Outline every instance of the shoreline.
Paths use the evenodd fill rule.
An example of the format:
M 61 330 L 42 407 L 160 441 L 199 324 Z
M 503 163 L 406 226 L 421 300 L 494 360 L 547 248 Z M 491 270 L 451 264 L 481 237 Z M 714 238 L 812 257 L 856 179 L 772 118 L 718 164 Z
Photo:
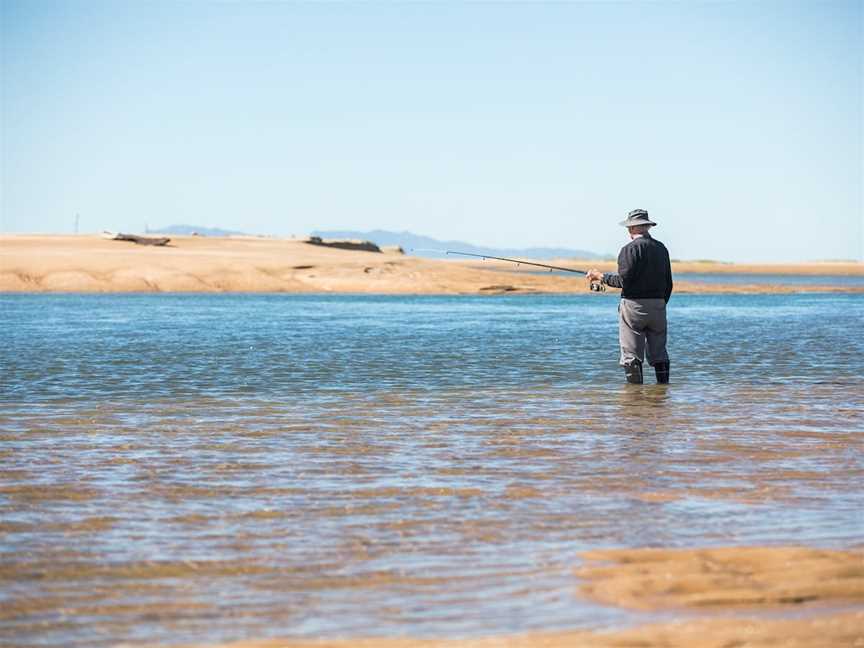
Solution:
M 304 240 L 243 237 L 212 238 L 193 236 L 174 237 L 169 247 L 142 246 L 123 241 L 108 240 L 94 235 L 0 235 L 0 293 L 247 293 L 429 295 L 567 294 L 590 293 L 582 277 L 514 271 L 513 264 L 491 261 L 435 260 L 406 256 L 393 251 L 373 252 L 329 248 L 305 244 Z M 673 263 L 673 273 L 735 274 L 809 276 L 864 276 L 864 263 L 743 264 L 678 262 Z M 681 294 L 864 293 L 864 285 L 833 284 L 821 284 L 704 283 L 676 280 L 675 292 Z M 615 262 L 568 260 L 555 260 L 553 264 L 596 267 L 604 271 L 614 269 Z M 606 294 L 618 294 L 612 288 Z

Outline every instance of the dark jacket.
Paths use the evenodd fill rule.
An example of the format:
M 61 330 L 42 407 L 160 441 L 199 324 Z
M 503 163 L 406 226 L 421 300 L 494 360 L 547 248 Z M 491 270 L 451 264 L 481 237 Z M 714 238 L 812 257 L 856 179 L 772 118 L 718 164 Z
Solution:
M 608 285 L 622 289 L 621 298 L 637 299 L 661 298 L 668 303 L 673 287 L 670 259 L 666 247 L 659 241 L 646 234 L 634 239 L 622 248 L 618 257 L 618 273 L 605 273 L 603 281 Z

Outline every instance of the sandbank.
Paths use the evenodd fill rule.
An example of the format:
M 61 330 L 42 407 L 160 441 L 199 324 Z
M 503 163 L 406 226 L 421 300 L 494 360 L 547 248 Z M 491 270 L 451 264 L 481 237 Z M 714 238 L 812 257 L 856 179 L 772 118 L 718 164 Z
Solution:
M 107 240 L 95 235 L 0 235 L 0 292 L 244 292 L 417 294 L 586 293 L 586 283 L 582 277 L 519 271 L 514 265 L 490 261 L 428 260 L 390 252 L 381 253 L 310 246 L 301 240 L 257 237 L 225 237 L 175 236 L 167 247 L 142 246 L 123 241 Z M 673 272 L 864 275 L 864 263 L 827 263 L 768 265 L 741 265 L 716 263 L 674 264 Z M 836 286 L 827 279 L 824 285 L 782 286 L 676 282 L 676 293 L 830 292 L 864 292 L 864 286 Z M 614 262 L 567 260 L 557 262 L 568 267 L 598 267 L 603 270 L 613 269 Z

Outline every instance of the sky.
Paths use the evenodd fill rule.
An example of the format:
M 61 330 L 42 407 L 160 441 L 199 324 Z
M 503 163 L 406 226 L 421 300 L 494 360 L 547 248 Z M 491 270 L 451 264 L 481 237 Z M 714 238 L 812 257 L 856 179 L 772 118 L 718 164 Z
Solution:
M 77 213 L 81 232 L 145 230 L 182 223 L 282 236 L 332 229 L 387 229 L 499 247 L 562 246 L 614 254 L 627 238 L 619 223 L 631 209 L 646 208 L 659 226 L 653 231 L 675 258 L 738 261 L 864 260 L 864 95 L 862 91 L 863 1 L 611 2 L 132 2 L 0 0 L 0 164 L 0 232 L 74 233 Z

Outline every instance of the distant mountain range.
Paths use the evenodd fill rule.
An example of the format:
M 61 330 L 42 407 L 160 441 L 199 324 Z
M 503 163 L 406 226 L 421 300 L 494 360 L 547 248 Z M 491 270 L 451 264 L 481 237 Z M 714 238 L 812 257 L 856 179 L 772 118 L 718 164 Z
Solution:
M 181 225 L 172 225 L 157 229 L 148 228 L 145 233 L 183 235 L 190 235 L 195 234 L 203 236 L 219 237 L 247 235 L 246 233 L 237 231 L 191 225 L 179 224 Z
M 358 239 L 371 241 L 381 246 L 400 246 L 408 255 L 429 258 L 453 258 L 445 254 L 446 250 L 455 250 L 472 253 L 506 257 L 516 257 L 536 259 L 575 258 L 589 260 L 614 259 L 614 257 L 584 250 L 556 247 L 500 248 L 476 245 L 468 242 L 452 240 L 441 240 L 408 232 L 396 232 L 384 230 L 361 231 L 341 230 L 331 230 L 321 231 L 315 230 L 310 235 L 336 239 Z M 188 235 L 197 234 L 202 236 L 219 237 L 249 235 L 245 232 L 192 225 L 180 224 L 154 229 L 148 229 L 147 233 L 171 235 Z
M 381 246 L 397 245 L 402 247 L 406 254 L 428 258 L 452 258 L 444 253 L 448 250 L 455 250 L 477 254 L 484 254 L 507 257 L 519 257 L 537 259 L 567 258 L 592 259 L 606 259 L 611 257 L 584 250 L 559 247 L 499 248 L 476 245 L 461 241 L 450 240 L 446 241 L 407 232 L 395 232 L 383 230 L 362 231 L 337 230 L 313 231 L 312 235 L 328 238 L 371 240 Z

